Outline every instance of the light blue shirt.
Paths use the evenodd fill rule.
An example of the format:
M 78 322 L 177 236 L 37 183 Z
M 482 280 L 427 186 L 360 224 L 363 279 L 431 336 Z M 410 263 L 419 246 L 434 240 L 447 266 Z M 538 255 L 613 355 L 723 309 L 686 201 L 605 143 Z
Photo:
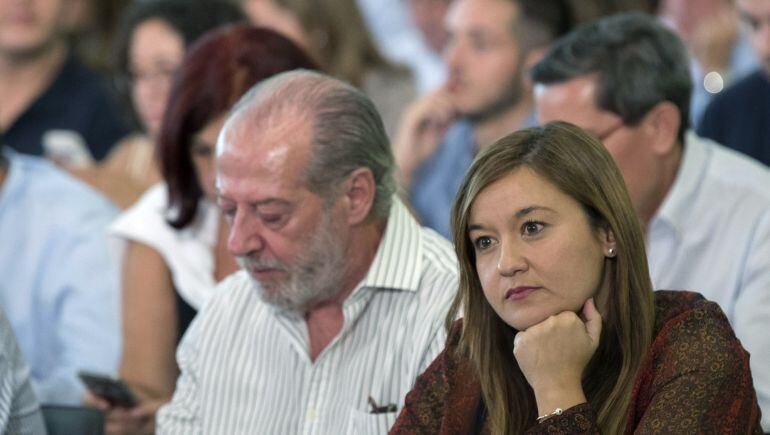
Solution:
M 749 352 L 752 375 L 762 413 L 762 425 L 765 432 L 770 431 L 770 296 L 770 171 L 762 164 L 739 153 L 689 133 L 686 139 L 684 154 L 675 182 L 648 227 L 647 244 L 651 277 L 655 289 L 688 290 L 696 291 L 720 305 L 745 349 Z
M 427 159 L 413 174 L 409 198 L 423 225 L 433 229 L 446 238 L 451 240 L 450 216 L 451 212 L 451 205 L 463 179 L 475 156 L 474 134 L 472 124 L 466 120 L 460 120 L 453 123 L 448 129 L 441 144 L 432 156 Z
M 418 215 L 422 224 L 433 229 L 446 238 L 451 241 L 451 228 L 450 224 L 451 206 L 462 182 L 475 157 L 478 148 L 475 143 L 473 125 L 466 119 L 459 119 L 450 125 L 437 149 L 412 175 L 412 183 L 409 194 L 409 199 L 413 208 Z M 537 125 L 536 113 L 532 111 L 519 128 L 525 128 Z M 510 132 L 518 130 L 514 125 Z
M 86 186 L 42 159 L 20 155 L 4 147 L 3 156 L 9 165 L 5 180 L 0 189 L 0 303 L 5 310 L 30 368 L 32 384 L 40 403 L 80 403 L 84 389 L 77 376 L 78 370 L 114 373 L 117 367 L 120 349 L 119 289 L 117 268 L 109 255 L 106 235 L 107 227 L 117 214 L 117 208 Z

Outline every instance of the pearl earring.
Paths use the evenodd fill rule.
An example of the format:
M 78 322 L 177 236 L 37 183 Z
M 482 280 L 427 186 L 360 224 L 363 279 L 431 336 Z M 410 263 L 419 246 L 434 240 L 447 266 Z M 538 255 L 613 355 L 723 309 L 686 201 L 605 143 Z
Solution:
M 615 256 L 615 252 L 614 248 L 609 248 L 608 251 L 608 255 L 609 257 L 613 257 Z

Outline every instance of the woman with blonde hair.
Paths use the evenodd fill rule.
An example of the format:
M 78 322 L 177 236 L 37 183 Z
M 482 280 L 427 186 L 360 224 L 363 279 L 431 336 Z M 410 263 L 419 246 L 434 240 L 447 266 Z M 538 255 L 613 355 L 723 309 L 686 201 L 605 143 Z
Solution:
M 571 124 L 556 122 L 508 135 L 481 153 L 472 165 L 454 202 L 452 217 L 453 236 L 460 267 L 460 289 L 448 319 L 451 329 L 448 345 L 416 383 L 391 433 L 659 433 L 761 433 L 757 401 L 745 353 L 720 308 L 696 293 L 681 291 L 652 291 L 642 232 L 620 173 L 611 156 L 598 141 Z M 462 311 L 462 320 L 451 323 Z

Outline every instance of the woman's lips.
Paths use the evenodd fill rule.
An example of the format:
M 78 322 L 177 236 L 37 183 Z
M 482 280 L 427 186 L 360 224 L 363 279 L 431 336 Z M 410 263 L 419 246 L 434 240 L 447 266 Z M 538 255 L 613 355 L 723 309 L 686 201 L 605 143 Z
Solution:
M 541 288 L 536 286 L 519 286 L 519 287 L 508 289 L 505 294 L 505 300 L 521 300 L 525 298 L 535 291 Z

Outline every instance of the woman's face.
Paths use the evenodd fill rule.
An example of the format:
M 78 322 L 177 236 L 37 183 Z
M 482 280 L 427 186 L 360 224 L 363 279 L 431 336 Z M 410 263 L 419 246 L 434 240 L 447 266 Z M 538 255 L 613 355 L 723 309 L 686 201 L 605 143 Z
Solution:
M 216 174 L 215 157 L 216 143 L 217 139 L 226 119 L 226 115 L 223 114 L 211 121 L 197 134 L 193 136 L 189 150 L 191 159 L 196 173 L 197 179 L 207 200 L 216 202 L 215 178 Z
M 181 64 L 185 49 L 183 37 L 163 20 L 158 18 L 151 18 L 139 24 L 134 30 L 129 43 L 129 72 L 132 78 L 132 96 L 134 107 L 147 134 L 152 138 L 157 138 L 166 106 L 174 74 Z
M 469 219 L 468 236 L 476 255 L 476 268 L 486 299 L 503 321 L 517 330 L 524 330 L 560 312 L 567 311 L 578 312 L 589 297 L 606 295 L 605 259 L 615 247 L 611 231 L 593 229 L 580 204 L 530 169 L 522 167 L 484 188 L 477 196 L 471 207 Z

